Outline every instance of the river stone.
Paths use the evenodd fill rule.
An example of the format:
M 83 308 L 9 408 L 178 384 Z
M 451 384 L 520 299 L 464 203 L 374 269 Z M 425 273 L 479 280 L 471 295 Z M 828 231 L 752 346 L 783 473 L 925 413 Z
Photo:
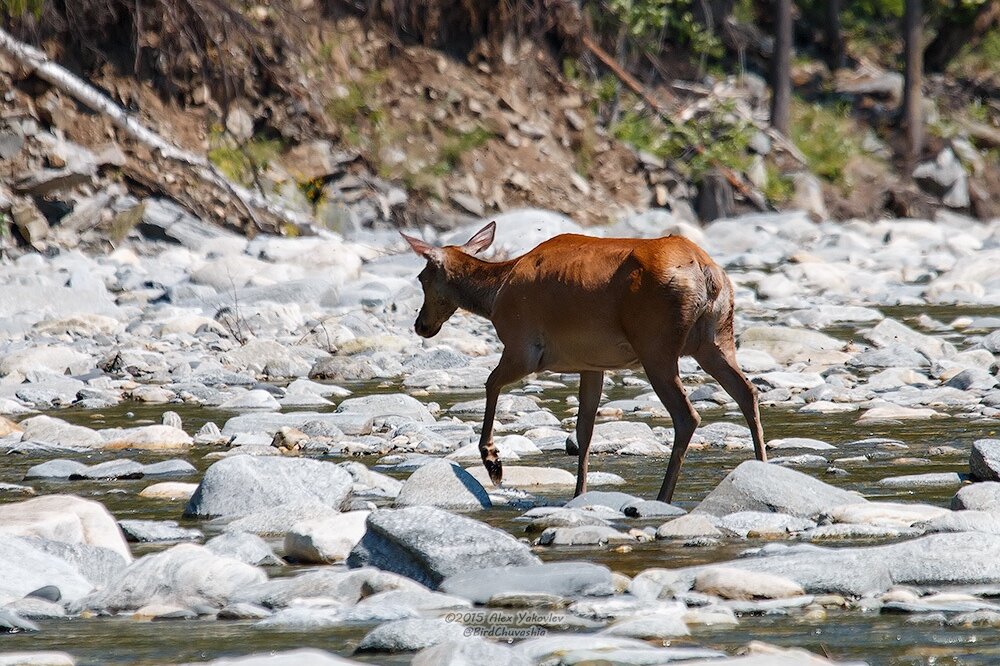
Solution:
M 403 416 L 419 422 L 428 423 L 434 423 L 435 419 L 421 402 L 410 396 L 403 394 L 382 395 L 380 394 L 346 399 L 337 407 L 337 413 L 350 413 L 363 415 L 368 418 L 374 418 L 388 416 Z
M 799 532 L 816 527 L 816 523 L 811 520 L 782 513 L 751 511 L 745 511 L 728 514 L 720 519 L 717 526 L 725 533 L 744 538 L 753 533 L 770 536 L 777 535 L 783 536 L 795 532 Z
M 445 461 L 435 461 L 416 470 L 403 484 L 394 502 L 394 506 L 401 507 L 424 505 L 456 510 L 474 510 L 492 508 L 492 503 L 488 494 L 480 482 L 462 468 Z
M 535 467 L 511 465 L 504 465 L 503 470 L 503 485 L 516 488 L 527 488 L 543 486 L 574 486 L 576 482 L 575 475 L 569 471 L 550 467 Z M 477 481 L 482 485 L 489 483 L 491 487 L 494 487 L 484 466 L 480 465 L 465 469 Z
M 391 653 L 421 650 L 449 640 L 464 640 L 465 627 L 458 622 L 450 622 L 440 619 L 405 619 L 385 623 L 377 627 L 364 636 L 357 647 L 357 652 L 387 652 Z
M 662 524 L 657 530 L 656 539 L 686 539 L 700 537 L 720 537 L 724 535 L 718 528 L 719 518 L 708 514 L 694 514 L 684 515 Z
M 199 485 L 194 483 L 170 482 L 161 482 L 145 487 L 139 494 L 140 497 L 172 500 L 189 500 L 196 490 Z
M 508 646 L 488 641 L 478 637 L 458 640 L 445 640 L 431 647 L 426 648 L 417 653 L 412 661 L 410 666 L 477 666 L 481 665 L 498 666 L 534 666 L 532 662 Z
M 798 583 L 778 575 L 759 572 L 752 572 L 720 566 L 704 571 L 695 577 L 693 589 L 697 591 L 726 599 L 739 600 L 770 599 L 779 599 L 804 595 L 804 590 Z
M 252 412 L 236 416 L 228 420 L 220 433 L 227 439 L 241 433 L 266 433 L 269 441 L 281 427 L 294 427 L 312 435 L 319 434 L 307 427 L 306 424 L 313 424 L 314 430 L 320 423 L 335 427 L 338 432 L 353 436 L 366 435 L 372 433 L 372 418 L 364 414 L 354 412 L 340 413 L 296 412 L 285 413 Z
M 78 461 L 63 459 L 53 459 L 29 468 L 25 474 L 24 480 L 53 478 L 66 479 L 70 478 L 72 475 L 82 473 L 89 469 L 87 465 Z
M 272 651 L 265 654 L 252 654 L 247 656 L 231 658 L 222 658 L 207 662 L 190 662 L 180 666 L 324 666 L 360 666 L 360 662 L 350 660 L 328 652 L 316 649 L 307 648 L 277 652 Z
M 281 538 L 298 523 L 309 520 L 324 520 L 334 518 L 342 514 L 339 510 L 315 500 L 293 501 L 272 507 L 268 507 L 229 521 L 223 529 L 227 532 L 246 532 L 264 537 Z M 215 522 L 225 522 L 227 518 L 221 518 Z
M 949 352 L 954 352 L 954 348 L 942 339 L 920 333 L 905 325 L 891 318 L 885 318 L 870 330 L 864 332 L 863 337 L 878 347 L 883 348 L 901 345 L 914 349 L 931 360 L 939 359 Z
M 0 579 L 0 604 L 16 600 L 40 588 L 51 586 L 57 587 L 63 600 L 74 600 L 89 593 L 94 587 L 94 583 L 87 579 L 73 563 L 55 554 L 46 552 L 38 539 L 27 539 L 5 535 L 0 541 L 0 567 L 4 574 Z
M 284 541 L 285 559 L 299 563 L 330 563 L 345 560 L 364 535 L 369 511 L 350 511 L 325 518 L 311 519 L 297 523 L 285 534 Z
M 862 504 L 851 504 L 831 508 L 824 514 L 837 523 L 861 524 L 897 528 L 905 528 L 924 521 L 931 520 L 949 512 L 945 507 L 915 503 L 867 502 Z
M 87 544 L 107 548 L 116 552 L 128 562 L 132 559 L 131 552 L 115 520 L 101 503 L 70 495 L 46 495 L 21 502 L 0 505 L 0 533 L 16 536 L 34 536 L 74 544 Z
M 500 593 L 525 594 L 541 593 L 568 597 L 579 596 L 602 596 L 614 593 L 611 571 L 606 566 L 585 562 L 568 561 L 524 566 L 503 566 L 472 570 L 448 576 L 441 583 L 439 589 L 443 592 L 465 598 L 476 604 L 483 604 Z
M 1000 481 L 1000 439 L 981 439 L 974 442 L 970 456 L 970 469 L 972 476 L 981 481 Z
M 182 430 L 166 425 L 149 425 L 134 428 L 110 429 L 98 431 L 104 440 L 102 447 L 109 450 L 133 449 L 157 451 L 186 451 L 193 442 L 192 438 Z
M 197 469 L 190 463 L 185 460 L 179 459 L 171 459 L 149 464 L 143 465 L 143 475 L 164 477 L 169 476 L 185 476 L 197 474 Z
M 69 476 L 70 480 L 86 479 L 95 480 L 136 479 L 143 477 L 143 464 L 127 459 L 119 459 L 93 465 Z
M 268 544 L 259 536 L 244 532 L 227 532 L 211 539 L 205 543 L 205 547 L 218 555 L 234 559 L 244 563 L 256 566 L 279 566 L 284 564 L 283 560 L 276 555 Z
M 798 583 L 808 594 L 833 593 L 854 596 L 877 594 L 897 585 L 931 586 L 954 585 L 1000 585 L 1000 536 L 980 533 L 954 533 L 950 534 L 936 534 L 894 544 L 852 548 L 824 548 L 806 544 L 789 547 L 767 548 L 756 557 L 747 557 L 727 562 L 722 566 L 783 576 Z M 699 574 L 717 564 L 676 570 L 678 576 L 691 582 Z
M 588 491 L 570 500 L 564 507 L 573 508 L 589 506 L 603 506 L 611 508 L 633 518 L 657 518 L 684 515 L 685 510 L 666 503 L 653 500 L 644 500 L 625 493 L 609 491 Z
M 866 502 L 863 498 L 820 481 L 799 471 L 753 460 L 739 464 L 692 512 L 722 516 L 740 511 L 755 511 L 784 513 L 804 518 L 809 518 L 835 506 Z
M 982 482 L 965 486 L 958 491 L 951 501 L 951 508 L 955 510 L 977 510 L 991 512 L 1000 512 L 1000 482 Z
M 428 586 L 437 586 L 447 576 L 486 566 L 521 565 L 537 564 L 538 560 L 527 546 L 503 531 L 466 517 L 456 515 L 438 508 L 421 506 L 401 509 L 383 509 L 375 511 L 368 517 L 366 534 L 348 557 L 348 566 L 354 568 L 366 565 L 371 565 L 407 576 Z
M 200 539 L 203 535 L 200 530 L 180 527 L 176 521 L 128 520 L 121 520 L 117 522 L 130 542 L 159 542 L 193 540 Z
M 993 513 L 981 511 L 952 511 L 927 521 L 919 523 L 916 526 L 930 533 L 941 532 L 981 532 L 991 534 L 1000 535 L 1000 515 Z
M 577 526 L 575 527 L 549 527 L 543 531 L 538 540 L 538 545 L 563 546 L 597 545 L 610 544 L 628 544 L 637 541 L 634 536 L 619 531 L 609 526 Z
M 253 603 L 271 608 L 283 608 L 303 599 L 318 599 L 329 606 L 330 601 L 348 606 L 358 603 L 362 598 L 390 590 L 427 590 L 424 586 L 406 577 L 369 567 L 352 570 L 330 567 L 321 567 L 294 577 L 274 578 L 266 582 L 248 587 L 237 594 L 235 601 Z
M 229 557 L 220 556 L 208 548 L 194 544 L 180 544 L 162 552 L 148 555 L 136 561 L 112 580 L 102 589 L 94 592 L 78 602 L 78 608 L 114 612 L 138 609 L 154 602 L 168 602 L 190 607 L 198 603 L 220 607 L 226 604 L 235 592 L 268 579 L 262 570 Z
M 555 634 L 551 633 L 545 636 L 524 641 L 515 646 L 514 650 L 523 655 L 532 663 L 540 664 L 544 663 L 579 664 L 602 662 L 621 664 L 661 664 L 678 661 L 690 664 L 717 663 L 713 660 L 724 655 L 718 651 L 700 648 L 676 648 L 654 647 L 645 641 L 605 634 L 587 634 L 573 633 Z M 688 661 L 697 658 L 713 659 L 712 663 Z
M 59 419 L 43 415 L 40 415 L 26 419 L 18 424 L 24 429 L 20 440 L 26 442 L 32 441 L 72 448 L 99 448 L 103 446 L 104 440 L 98 432 L 82 426 L 72 425 Z
M 916 488 L 931 488 L 960 486 L 963 482 L 963 475 L 953 472 L 942 472 L 938 473 L 916 474 L 888 477 L 878 480 L 877 485 L 884 488 L 901 488 L 905 489 Z
M 834 450 L 836 447 L 828 443 L 816 439 L 801 437 L 790 437 L 792 438 L 776 439 L 767 442 L 767 449 L 796 449 L 819 450 Z
M 339 510 L 349 497 L 353 481 L 349 473 L 332 463 L 302 458 L 235 456 L 215 462 L 206 472 L 198 488 L 185 508 L 185 516 L 221 516 L 234 517 L 245 516 L 259 510 L 293 502 L 318 502 Z

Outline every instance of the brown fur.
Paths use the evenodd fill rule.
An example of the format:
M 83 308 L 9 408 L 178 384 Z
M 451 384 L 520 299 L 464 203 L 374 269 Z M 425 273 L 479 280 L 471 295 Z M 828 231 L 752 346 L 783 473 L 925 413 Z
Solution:
M 671 416 L 675 432 L 672 454 L 658 499 L 670 502 L 685 452 L 700 419 L 688 401 L 678 375 L 678 356 L 691 355 L 735 399 L 750 426 L 757 458 L 766 461 L 755 390 L 736 365 L 733 329 L 733 290 L 727 275 L 703 250 L 686 238 L 670 236 L 656 239 L 598 238 L 569 234 L 554 237 L 516 259 L 489 263 L 472 256 L 492 243 L 494 228 L 491 222 L 465 245 L 437 248 L 404 235 L 415 251 L 429 260 L 420 277 L 426 299 L 415 324 L 417 333 L 431 338 L 458 307 L 490 319 L 505 347 L 499 363 L 486 382 L 487 402 L 479 452 L 494 483 L 502 481 L 502 466 L 491 438 L 499 390 L 535 371 L 580 372 L 580 405 L 577 422 L 579 456 L 576 495 L 586 490 L 587 457 L 605 370 L 641 366 Z

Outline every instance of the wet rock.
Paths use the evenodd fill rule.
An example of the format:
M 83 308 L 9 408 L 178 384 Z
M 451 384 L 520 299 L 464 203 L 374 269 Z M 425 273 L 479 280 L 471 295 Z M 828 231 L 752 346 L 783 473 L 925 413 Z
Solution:
M 236 456 L 218 461 L 207 470 L 198 488 L 185 509 L 185 516 L 244 516 L 259 510 L 293 502 L 318 502 L 338 510 L 349 497 L 353 481 L 347 472 L 335 464 L 308 459 L 277 458 L 248 456 Z
M 63 459 L 53 459 L 29 468 L 25 474 L 24 480 L 35 479 L 58 478 L 68 479 L 70 476 L 84 472 L 89 469 L 87 465 L 78 461 Z
M 0 581 L 0 603 L 14 601 L 38 589 L 51 586 L 57 588 L 62 599 L 71 600 L 81 597 L 93 589 L 94 583 L 87 579 L 73 562 L 45 550 L 41 540 L 7 536 L 0 540 L 0 564 L 5 574 Z
M 988 512 L 968 511 L 955 511 L 944 514 L 925 522 L 918 523 L 916 526 L 928 532 L 980 532 L 991 534 L 1000 535 L 1000 516 Z
M 694 537 L 720 537 L 724 534 L 718 529 L 719 519 L 712 515 L 695 513 L 676 518 L 661 525 L 657 530 L 656 539 L 686 539 Z
M 691 633 L 684 620 L 685 608 L 682 604 L 664 604 L 630 617 L 626 617 L 615 621 L 600 633 L 604 635 L 616 636 L 653 641 L 666 641 L 679 636 L 686 636 Z
M 981 439 L 974 442 L 970 457 L 970 469 L 972 476 L 981 481 L 1000 481 L 1000 439 Z
M 98 502 L 69 495 L 47 495 L 20 502 L 0 505 L 0 532 L 14 536 L 33 536 L 71 544 L 87 544 L 107 548 L 119 554 L 127 561 L 131 561 L 131 552 L 114 519 L 104 506 Z
M 917 523 L 930 520 L 948 512 L 945 508 L 926 504 L 883 502 L 868 502 L 834 507 L 824 512 L 831 520 L 840 523 L 872 525 L 899 528 L 909 527 Z
M 797 583 L 781 576 L 759 572 L 753 573 L 742 570 L 723 567 L 715 567 L 697 575 L 694 581 L 693 590 L 726 599 L 741 600 L 766 599 L 780 599 L 805 595 L 803 588 Z
M 637 540 L 634 536 L 619 531 L 609 526 L 579 526 L 575 527 L 551 527 L 544 530 L 538 540 L 538 545 L 558 546 L 595 545 L 633 543 Z
M 254 604 L 237 602 L 227 605 L 220 610 L 217 615 L 217 619 L 222 620 L 260 620 L 271 616 L 272 612 L 268 609 Z
M 19 424 L 23 429 L 21 441 L 33 441 L 73 448 L 98 448 L 102 446 L 104 440 L 98 432 L 85 427 L 72 425 L 56 418 L 41 415 L 26 419 Z
M 167 425 L 150 425 L 133 428 L 103 430 L 98 432 L 104 440 L 102 447 L 110 450 L 135 449 L 157 451 L 171 451 L 175 450 L 186 451 L 192 443 L 192 438 L 182 430 Z
M 485 566 L 522 565 L 536 564 L 538 561 L 529 548 L 506 533 L 474 520 L 432 507 L 411 507 L 403 509 L 374 511 L 368 518 L 367 532 L 348 558 L 348 565 L 353 568 L 369 564 L 410 577 L 426 585 L 435 586 L 449 575 Z
M 771 440 L 767 442 L 767 448 L 779 450 L 790 449 L 825 450 L 835 450 L 836 447 L 828 443 L 815 439 L 799 437 L 788 438 Z
M 211 539 L 204 544 L 206 548 L 218 555 L 228 557 L 253 566 L 279 566 L 284 564 L 283 560 L 275 554 L 263 539 L 256 535 L 244 532 L 227 532 Z
M 220 518 L 217 522 L 226 522 L 225 532 L 246 532 L 264 537 L 281 538 L 296 525 L 304 521 L 332 519 L 341 515 L 339 510 L 315 500 L 296 500 L 271 507 L 267 507 L 227 522 L 225 518 Z
M 603 634 L 593 635 L 584 635 L 577 633 L 549 634 L 549 635 L 524 641 L 515 646 L 515 650 L 534 663 L 546 663 L 554 657 L 565 663 L 584 663 L 596 661 L 610 661 L 617 663 L 657 664 L 698 659 L 708 659 L 715 660 L 724 655 L 714 650 L 700 648 L 654 647 L 645 641 Z
M 488 494 L 480 482 L 462 468 L 445 461 L 435 461 L 416 470 L 403 484 L 394 502 L 394 506 L 401 507 L 424 505 L 456 510 L 475 510 L 492 508 L 492 503 Z
M 940 338 L 920 333 L 894 319 L 886 318 L 880 322 L 873 328 L 864 333 L 864 337 L 878 348 L 890 348 L 894 345 L 901 345 L 907 348 L 913 349 L 932 360 L 939 359 L 954 352 L 954 348 L 948 343 Z
M 303 563 L 330 563 L 345 560 L 366 532 L 366 521 L 370 511 L 352 511 L 327 518 L 307 520 L 296 524 L 284 537 L 284 548 L 286 560 Z
M 743 538 L 753 535 L 757 538 L 764 537 L 784 537 L 790 533 L 803 531 L 815 527 L 816 523 L 811 520 L 786 514 L 754 511 L 743 511 L 725 515 L 719 521 L 717 527 L 724 533 Z
M 408 619 L 385 623 L 374 629 L 362 638 L 357 648 L 357 652 L 386 652 L 391 653 L 421 650 L 446 641 L 463 640 L 465 628 L 461 624 L 438 619 Z
M 210 662 L 187 663 L 183 666 L 300 666 L 306 664 L 310 666 L 356 666 L 360 663 L 322 650 L 304 648 L 279 652 L 271 651 L 266 654 L 254 654 L 242 657 L 217 659 Z
M 14 611 L 4 608 L 0 608 L 0 633 L 5 633 L 34 632 L 39 631 L 39 627 L 33 622 L 20 616 Z
M 942 416 L 941 412 L 928 408 L 913 408 L 894 405 L 886 405 L 888 406 L 876 407 L 869 409 L 858 418 L 857 423 L 862 424 L 885 422 L 917 420 L 924 420 Z
M 518 594 L 530 594 L 541 593 L 565 597 L 586 596 L 601 596 L 612 594 L 614 590 L 611 573 L 607 567 L 587 562 L 553 562 L 542 564 L 523 566 L 503 566 L 477 569 L 449 576 L 442 581 L 439 589 L 443 592 L 464 598 L 476 604 L 483 604 L 501 593 Z
M 149 485 L 141 491 L 138 496 L 149 498 L 173 500 L 189 500 L 196 490 L 199 485 L 194 483 L 168 482 L 163 482 Z
M 918 474 L 887 477 L 879 480 L 877 484 L 882 487 L 889 488 L 929 488 L 959 486 L 965 481 L 961 474 L 949 472 Z
M 70 480 L 77 479 L 109 480 L 120 479 L 137 479 L 143 477 L 143 464 L 127 459 L 109 461 L 90 466 L 69 476 Z
M 299 451 L 310 437 L 307 434 L 298 429 L 285 426 L 279 429 L 275 434 L 271 442 L 271 446 L 276 448 L 285 453 Z
M 120 520 L 119 524 L 127 539 L 132 542 L 163 542 L 193 540 L 199 539 L 203 536 L 201 531 L 196 529 L 181 528 L 176 521 L 126 520 Z
M 412 397 L 404 394 L 393 394 L 391 395 L 374 395 L 356 398 L 349 398 L 340 403 L 337 409 L 337 413 L 347 413 L 372 418 L 390 416 L 404 416 L 423 423 L 434 423 L 435 419 L 423 404 Z
M 219 556 L 208 548 L 193 544 L 181 544 L 162 552 L 146 556 L 136 561 L 108 583 L 106 587 L 89 595 L 78 602 L 77 607 L 112 612 L 137 609 L 154 602 L 172 602 L 186 607 L 196 602 L 220 607 L 226 604 L 236 591 L 265 581 L 267 577 L 260 569 L 231 558 Z
M 785 513 L 795 516 L 808 518 L 838 505 L 866 502 L 863 498 L 831 486 L 798 471 L 752 460 L 743 462 L 724 479 L 692 512 L 722 516 L 740 511 L 765 511 Z

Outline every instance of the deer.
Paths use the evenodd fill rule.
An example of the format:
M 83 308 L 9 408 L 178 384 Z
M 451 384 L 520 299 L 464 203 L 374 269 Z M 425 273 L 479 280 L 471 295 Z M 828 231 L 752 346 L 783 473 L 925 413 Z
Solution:
M 641 367 L 672 420 L 674 439 L 667 469 L 657 500 L 671 502 L 688 445 L 701 419 L 688 399 L 679 374 L 679 357 L 690 356 L 734 399 L 749 426 L 757 460 L 767 462 L 756 390 L 737 364 L 733 325 L 734 291 L 727 274 L 697 244 L 680 235 L 649 239 L 601 238 L 575 234 L 557 235 L 518 257 L 490 262 L 476 257 L 493 244 L 497 224 L 491 221 L 464 244 L 440 247 L 400 232 L 410 248 L 427 262 L 418 276 L 424 299 L 414 324 L 416 334 L 426 339 L 435 336 L 459 308 L 490 320 L 503 347 L 500 359 L 485 383 L 486 404 L 479 444 L 482 461 L 493 485 L 501 485 L 504 470 L 492 437 L 498 398 L 503 388 L 537 372 L 579 373 L 579 398 L 576 425 L 578 456 L 574 497 L 586 492 L 589 451 L 606 371 Z

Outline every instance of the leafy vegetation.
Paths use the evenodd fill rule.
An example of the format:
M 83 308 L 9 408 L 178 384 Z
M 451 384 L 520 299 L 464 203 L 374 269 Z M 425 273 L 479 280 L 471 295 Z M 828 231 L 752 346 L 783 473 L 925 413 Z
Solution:
M 695 19 L 692 0 L 611 0 L 607 3 L 591 3 L 590 8 L 595 23 L 615 23 L 618 36 L 631 40 L 637 50 L 647 52 L 659 52 L 665 39 L 688 48 L 698 57 L 706 56 L 716 58 L 722 56 L 722 47 L 720 39 Z
M 46 0 L 0 0 L 0 13 L 8 17 L 21 17 L 30 14 L 37 18 L 40 17 Z
M 273 160 L 277 159 L 283 148 L 281 140 L 255 136 L 243 143 L 239 143 L 219 128 L 214 128 L 210 138 L 209 160 L 214 164 L 229 178 L 246 186 L 253 185 L 259 176 Z
M 859 134 L 857 124 L 849 117 L 849 108 L 843 106 L 835 107 L 807 103 L 797 100 L 792 104 L 792 124 L 790 130 L 792 140 L 805 156 L 809 169 L 819 177 L 840 185 L 845 184 L 846 168 L 852 157 L 860 153 Z
M 771 202 L 775 204 L 784 204 L 791 200 L 794 193 L 794 183 L 792 179 L 779 171 L 773 164 L 768 163 L 765 166 L 767 177 L 766 182 L 762 190 L 765 197 Z

